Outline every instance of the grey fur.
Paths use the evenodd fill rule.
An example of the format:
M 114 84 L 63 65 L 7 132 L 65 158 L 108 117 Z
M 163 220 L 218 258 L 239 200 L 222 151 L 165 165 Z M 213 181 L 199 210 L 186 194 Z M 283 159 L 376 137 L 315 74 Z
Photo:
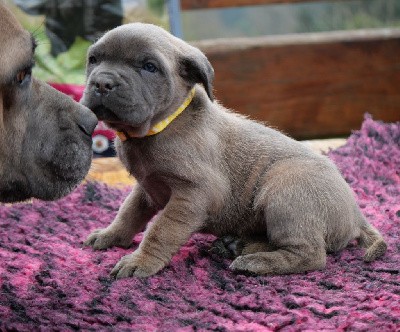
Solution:
M 341 250 L 352 240 L 358 238 L 367 251 L 365 260 L 370 261 L 384 254 L 386 245 L 380 234 L 363 217 L 356 203 L 353 193 L 333 163 L 327 158 L 315 153 L 300 143 L 275 130 L 231 112 L 213 100 L 212 89 L 213 70 L 207 59 L 200 51 L 158 27 L 151 25 L 136 23 L 119 27 L 109 32 L 90 48 L 88 55 L 87 84 L 82 102 L 116 130 L 135 132 L 141 138 L 131 138 L 124 142 L 116 139 L 116 146 L 119 157 L 138 182 L 123 204 L 115 220 L 107 228 L 94 231 L 84 243 L 96 249 L 104 249 L 115 245 L 127 247 L 135 234 L 145 229 L 144 237 L 137 250 L 121 259 L 111 273 L 118 278 L 132 276 L 143 277 L 158 273 L 194 232 L 206 232 L 221 236 L 229 235 L 240 239 L 243 244 L 240 255 L 231 264 L 231 269 L 264 274 L 278 274 L 295 273 L 324 268 L 326 261 L 326 253 Z M 162 132 L 153 136 L 144 136 L 150 126 L 175 111 L 195 85 L 196 93 L 190 106 Z M 152 73 L 145 70 L 147 61 L 153 62 L 160 70 Z M 106 81 L 109 88 L 99 93 L 98 86 L 105 86 Z M 148 223 L 157 214 L 153 223 Z
M 49 200 L 56 199 L 69 193 L 85 176 L 90 166 L 92 153 L 91 146 L 91 134 L 97 122 L 96 116 L 86 108 L 42 82 L 30 77 L 28 67 L 32 64 L 34 51 L 31 34 L 22 28 L 16 19 L 0 0 L 0 139 L 0 202 L 11 202 L 18 201 L 33 197 Z M 18 78 L 25 69 L 26 74 L 22 85 L 18 83 Z

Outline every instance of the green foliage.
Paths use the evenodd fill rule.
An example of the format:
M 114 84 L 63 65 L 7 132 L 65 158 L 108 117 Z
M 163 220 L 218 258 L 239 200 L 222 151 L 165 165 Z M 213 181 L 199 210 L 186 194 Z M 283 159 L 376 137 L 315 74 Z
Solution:
M 344 23 L 344 29 L 361 29 L 367 26 L 369 28 L 378 28 L 382 26 L 382 22 L 378 19 L 369 15 L 366 13 L 357 13 L 351 20 Z
M 50 44 L 40 42 L 35 55 L 36 65 L 34 69 L 34 72 L 37 77 L 48 82 L 56 82 L 76 84 L 83 84 L 85 81 L 85 75 L 84 71 L 86 60 L 86 56 L 87 50 L 91 43 L 79 37 L 78 37 L 68 51 L 60 54 L 55 58 L 50 55 Z
M 91 43 L 88 41 L 78 37 L 70 48 L 65 52 L 60 54 L 54 58 L 50 53 L 51 44 L 46 35 L 44 23 L 45 19 L 43 16 L 32 16 L 28 15 L 15 6 L 12 0 L 5 0 L 23 26 L 34 35 L 38 45 L 35 55 L 35 60 L 36 64 L 33 70 L 35 76 L 40 79 L 48 82 L 52 82 L 76 84 L 84 84 L 85 80 L 85 70 L 87 50 Z M 133 6 L 134 10 L 129 10 L 124 13 L 124 23 L 135 22 L 141 21 L 160 25 L 167 26 L 165 22 L 166 18 L 164 7 L 164 0 L 147 0 L 147 6 Z
M 160 16 L 160 17 L 164 15 L 164 10 L 165 6 L 164 5 L 165 1 L 163 0 L 147 0 L 147 3 L 149 8 L 155 15 Z

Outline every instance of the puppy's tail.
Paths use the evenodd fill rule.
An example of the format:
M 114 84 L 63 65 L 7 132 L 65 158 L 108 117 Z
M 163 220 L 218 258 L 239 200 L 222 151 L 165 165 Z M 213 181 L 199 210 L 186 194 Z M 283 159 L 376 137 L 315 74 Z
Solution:
M 382 236 L 377 229 L 376 229 L 371 225 L 362 217 L 361 230 L 359 241 L 359 243 L 362 247 L 366 248 L 366 252 L 363 258 L 364 262 L 371 262 L 384 255 L 387 249 L 387 245 Z

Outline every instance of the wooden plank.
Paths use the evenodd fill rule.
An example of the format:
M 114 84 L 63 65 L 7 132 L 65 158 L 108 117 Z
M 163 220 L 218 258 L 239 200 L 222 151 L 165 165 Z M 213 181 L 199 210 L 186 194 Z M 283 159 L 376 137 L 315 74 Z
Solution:
M 91 167 L 86 177 L 86 181 L 98 181 L 106 183 L 113 186 L 120 187 L 132 186 L 136 180 L 130 175 L 121 162 L 118 158 L 114 157 L 109 157 L 105 158 L 94 158 L 92 161 Z
M 298 3 L 322 1 L 328 1 L 326 0 L 306 0 L 308 1 L 302 0 L 181 0 L 181 9 L 184 10 L 207 9 L 212 9 L 230 7 L 252 6 L 259 5 L 275 4 L 292 3 Z
M 364 113 L 369 112 L 374 118 L 390 122 L 400 121 L 400 29 L 379 29 L 344 32 L 318 33 L 276 37 L 272 36 L 234 39 L 220 39 L 193 43 L 205 52 L 215 69 L 215 95 L 226 107 L 272 125 L 297 138 L 306 138 L 348 135 L 354 129 L 358 129 L 362 122 Z

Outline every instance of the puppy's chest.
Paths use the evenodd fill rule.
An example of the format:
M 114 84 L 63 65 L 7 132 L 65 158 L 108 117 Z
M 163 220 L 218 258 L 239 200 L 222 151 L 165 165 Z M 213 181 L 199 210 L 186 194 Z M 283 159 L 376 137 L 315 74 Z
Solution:
M 136 179 L 140 184 L 156 206 L 157 206 L 161 209 L 165 207 L 169 200 L 171 195 L 171 189 L 165 180 L 166 179 L 155 171 L 152 172 L 152 168 L 142 162 L 137 162 L 134 164 L 130 164 L 130 172 Z
M 139 182 L 145 178 L 151 170 L 152 167 L 149 163 L 147 155 L 149 153 L 140 146 L 142 145 L 131 143 L 119 143 L 119 145 L 117 141 L 116 146 L 117 153 L 119 158 L 126 168 Z
M 157 163 L 146 150 L 145 153 L 139 149 L 132 148 L 119 149 L 118 152 L 119 157 L 124 165 L 140 184 L 154 203 L 160 208 L 163 208 L 167 203 L 171 195 L 171 189 L 166 180 L 166 177 L 163 172 L 162 163 Z

